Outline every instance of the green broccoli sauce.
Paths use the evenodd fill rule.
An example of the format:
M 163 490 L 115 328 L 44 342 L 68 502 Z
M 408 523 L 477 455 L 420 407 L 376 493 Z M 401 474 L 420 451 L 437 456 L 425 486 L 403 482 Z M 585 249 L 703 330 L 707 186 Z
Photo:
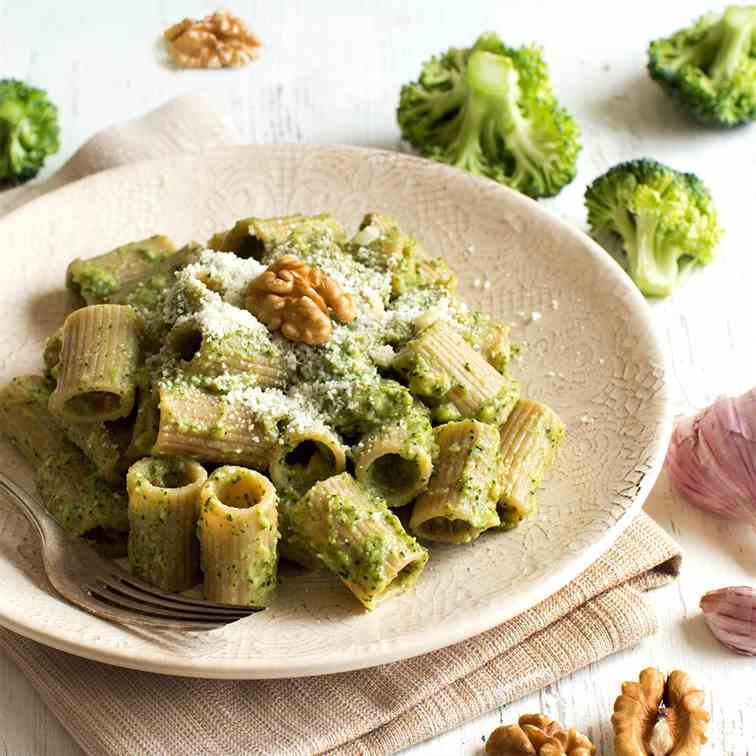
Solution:
M 108 272 L 97 267 L 84 267 L 78 275 L 78 282 L 81 293 L 86 299 L 105 300 L 117 291 L 119 284 L 115 276 Z

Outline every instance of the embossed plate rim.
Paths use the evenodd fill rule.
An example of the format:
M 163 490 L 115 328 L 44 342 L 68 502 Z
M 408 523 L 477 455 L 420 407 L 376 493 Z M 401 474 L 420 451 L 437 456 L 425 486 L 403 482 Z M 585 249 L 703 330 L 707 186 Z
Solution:
M 661 379 L 661 407 L 656 420 L 650 459 L 634 496 L 622 514 L 605 532 L 558 571 L 548 575 L 536 585 L 502 600 L 501 606 L 491 600 L 479 613 L 446 623 L 431 633 L 416 630 L 399 641 L 384 638 L 355 648 L 338 659 L 330 657 L 324 661 L 313 655 L 271 665 L 264 656 L 223 658 L 154 653 L 144 659 L 137 649 L 99 646 L 91 642 L 78 640 L 74 633 L 62 634 L 26 617 L 14 615 L 12 602 L 0 596 L 0 625 L 36 641 L 85 658 L 134 669 L 192 677 L 243 679 L 306 676 L 353 670 L 396 661 L 429 652 L 470 638 L 525 611 L 562 588 L 609 548 L 640 509 L 661 467 L 672 423 L 672 413 L 666 381 Z M 47 203 L 74 201 L 77 194 L 108 187 L 111 182 L 144 175 L 146 170 L 158 176 L 170 175 L 171 167 L 179 163 L 202 162 L 233 155 L 301 153 L 303 158 L 317 153 L 349 155 L 356 163 L 376 157 L 405 165 L 410 173 L 414 171 L 471 188 L 482 188 L 501 197 L 502 207 L 516 207 L 517 211 L 555 229 L 565 238 L 586 251 L 586 259 L 628 300 L 639 329 L 645 333 L 649 356 L 668 375 L 667 360 L 653 325 L 647 303 L 615 262 L 590 238 L 539 204 L 508 189 L 444 166 L 409 155 L 353 146 L 254 145 L 216 150 L 204 154 L 142 162 L 119 167 L 84 178 L 30 202 L 0 220 L 0 231 L 28 216 L 43 212 Z M 83 612 L 81 622 L 101 622 Z

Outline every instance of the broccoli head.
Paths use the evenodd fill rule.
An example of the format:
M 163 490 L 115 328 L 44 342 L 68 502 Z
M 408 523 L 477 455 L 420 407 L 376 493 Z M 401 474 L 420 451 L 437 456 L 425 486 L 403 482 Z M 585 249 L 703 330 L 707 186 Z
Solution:
M 730 127 L 756 119 L 756 6 L 729 6 L 723 14 L 709 14 L 701 18 L 691 26 L 650 44 L 648 54 L 648 69 L 652 78 L 661 84 L 665 91 L 680 101 L 698 120 L 711 125 Z
M 55 105 L 50 102 L 45 92 L 14 79 L 0 80 L 0 184 L 15 184 L 31 179 L 38 173 L 47 157 L 59 149 L 58 111 Z
M 403 137 L 424 155 L 500 182 L 532 197 L 553 197 L 575 177 L 579 131 L 571 115 L 557 102 L 540 49 L 532 46 L 510 49 L 493 33 L 481 35 L 472 48 L 451 50 L 424 63 L 419 80 L 402 87 L 397 115 Z
M 680 172 L 650 159 L 641 159 L 619 164 L 592 182 L 586 190 L 585 199 L 590 227 L 595 238 L 604 244 L 625 268 L 643 294 L 650 297 L 663 297 L 668 295 L 676 284 L 692 269 L 710 263 L 722 232 L 711 196 L 705 185 L 693 174 Z

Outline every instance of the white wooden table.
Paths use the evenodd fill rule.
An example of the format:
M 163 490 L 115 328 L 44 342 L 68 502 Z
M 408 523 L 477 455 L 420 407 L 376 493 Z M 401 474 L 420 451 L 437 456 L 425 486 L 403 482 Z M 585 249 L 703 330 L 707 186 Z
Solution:
M 232 2 L 231 9 L 248 19 L 265 43 L 264 59 L 238 71 L 176 72 L 158 64 L 158 35 L 166 26 L 187 15 L 198 17 L 217 8 L 205 0 L 134 0 L 119 4 L 89 0 L 60 3 L 24 0 L 0 0 L 0 76 L 12 75 L 45 88 L 59 106 L 63 131 L 61 152 L 46 166 L 45 176 L 61 164 L 85 138 L 106 125 L 138 115 L 181 93 L 211 91 L 224 101 L 245 137 L 252 142 L 348 143 L 392 149 L 400 145 L 394 115 L 400 84 L 416 76 L 421 60 L 452 45 L 467 46 L 482 30 L 496 29 L 513 44 L 536 41 L 544 46 L 558 94 L 580 122 L 585 136 L 577 180 L 548 205 L 578 225 L 584 225 L 582 194 L 586 183 L 616 161 L 648 155 L 697 173 L 711 185 L 727 231 L 720 259 L 666 302 L 654 306 L 655 320 L 670 357 L 671 379 L 680 412 L 703 406 L 720 393 L 742 390 L 756 383 L 756 351 L 753 338 L 756 267 L 753 226 L 756 201 L 756 126 L 724 133 L 701 129 L 680 115 L 644 73 L 646 42 L 677 28 L 701 12 L 727 4 L 718 0 L 637 0 L 633 3 L 564 2 L 560 0 L 403 2 L 363 0 L 267 2 Z M 662 477 L 645 509 L 685 547 L 684 572 L 677 583 L 652 595 L 661 626 L 657 635 L 637 648 L 596 664 L 516 703 L 411 750 L 411 755 L 480 753 L 484 737 L 499 723 L 514 721 L 523 712 L 543 711 L 590 734 L 602 754 L 612 754 L 610 712 L 622 680 L 634 678 L 642 667 L 683 668 L 705 689 L 712 720 L 708 753 L 756 756 L 756 661 L 727 654 L 709 635 L 697 606 L 703 591 L 726 585 L 756 583 L 756 535 L 693 510 L 673 495 Z M 82 753 L 9 660 L 0 655 L 0 754 L 70 756 Z

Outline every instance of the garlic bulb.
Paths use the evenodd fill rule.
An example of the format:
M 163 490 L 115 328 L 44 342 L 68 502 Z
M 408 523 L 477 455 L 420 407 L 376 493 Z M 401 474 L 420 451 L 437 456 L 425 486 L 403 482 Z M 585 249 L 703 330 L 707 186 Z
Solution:
M 675 486 L 687 500 L 699 507 L 725 517 L 746 521 L 756 528 L 756 388 L 736 398 L 721 398 L 695 416 L 678 419 L 666 457 L 668 470 Z
M 713 635 L 725 646 L 734 652 L 746 655 L 756 656 L 756 590 L 750 587 L 740 586 L 711 591 L 703 596 L 700 603 L 706 621 Z

